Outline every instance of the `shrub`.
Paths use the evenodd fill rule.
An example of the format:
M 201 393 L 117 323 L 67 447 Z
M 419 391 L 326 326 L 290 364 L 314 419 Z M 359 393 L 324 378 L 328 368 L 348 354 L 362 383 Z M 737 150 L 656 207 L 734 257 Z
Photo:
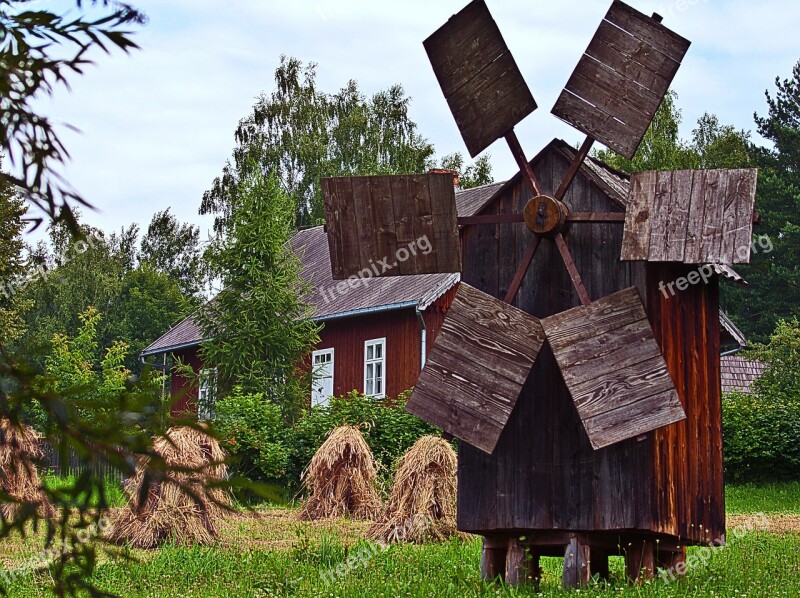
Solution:
M 767 366 L 761 377 L 753 383 L 752 394 L 732 393 L 723 397 L 723 437 L 726 474 L 732 482 L 753 482 L 776 481 L 800 477 L 800 325 L 797 320 L 779 322 L 768 344 L 756 346 L 749 356 L 763 362 Z
M 266 399 L 263 394 L 246 393 L 239 387 L 235 387 L 230 394 L 218 401 L 215 406 L 216 414 L 215 424 L 218 430 L 223 448 L 236 458 L 236 467 L 239 473 L 255 481 L 285 481 L 289 459 L 289 450 L 287 439 L 290 434 L 282 419 L 280 406 Z
M 343 397 L 331 398 L 327 404 L 312 409 L 296 424 L 292 438 L 292 451 L 289 481 L 294 487 L 299 481 L 301 473 L 331 430 L 341 425 L 360 425 L 362 433 L 379 465 L 379 475 L 385 478 L 391 474 L 395 462 L 419 438 L 427 434 L 439 434 L 438 430 L 407 412 L 405 408 L 409 392 L 404 393 L 395 399 L 375 399 L 353 391 Z

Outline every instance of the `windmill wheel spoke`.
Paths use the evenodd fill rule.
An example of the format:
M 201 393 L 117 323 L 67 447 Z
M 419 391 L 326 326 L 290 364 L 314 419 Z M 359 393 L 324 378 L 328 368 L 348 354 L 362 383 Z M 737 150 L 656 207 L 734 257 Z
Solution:
M 570 165 L 554 196 L 555 199 L 562 201 L 571 184 L 588 154 L 594 142 L 593 138 L 588 135 Z
M 533 235 L 524 253 L 521 264 L 518 268 L 506 294 L 504 301 L 509 304 L 513 302 L 519 290 L 523 279 L 529 268 L 540 242 L 540 237 L 537 235 Z
M 567 269 L 572 282 L 576 290 L 580 300 L 583 305 L 587 305 L 592 302 L 584 286 L 573 259 L 566 244 L 562 233 L 557 233 L 554 237 L 557 247 Z

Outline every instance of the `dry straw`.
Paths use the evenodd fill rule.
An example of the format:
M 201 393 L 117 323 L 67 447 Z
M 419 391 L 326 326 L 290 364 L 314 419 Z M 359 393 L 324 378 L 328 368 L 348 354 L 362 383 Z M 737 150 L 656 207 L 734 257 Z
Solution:
M 417 441 L 399 461 L 389 502 L 381 520 L 372 525 L 369 531 L 370 538 L 384 542 L 409 542 L 442 541 L 456 534 L 457 457 L 449 443 L 436 436 L 424 436 Z
M 382 505 L 376 485 L 377 473 L 377 465 L 368 445 L 357 427 L 343 426 L 334 429 L 317 451 L 303 475 L 303 485 L 308 497 L 299 515 L 302 520 L 313 520 L 348 516 L 354 519 L 370 520 L 379 515 Z
M 222 481 L 227 477 L 227 468 L 223 461 L 226 455 L 216 440 L 201 430 L 188 427 L 173 427 L 168 430 L 165 436 L 156 438 L 153 444 L 153 451 L 162 458 L 170 471 L 163 479 L 151 481 L 144 499 L 140 504 L 140 496 L 145 474 L 145 461 L 140 462 L 133 478 L 126 486 L 129 497 L 129 504 L 116 512 L 106 536 L 111 542 L 128 543 L 133 547 L 147 549 L 156 548 L 168 540 L 181 545 L 212 544 L 218 535 L 218 524 L 229 507 L 229 496 L 225 490 L 218 488 L 207 488 L 207 484 Z
M 5 521 L 13 520 L 23 505 L 35 505 L 40 516 L 48 518 L 55 517 L 56 510 L 43 491 L 41 482 L 34 463 L 42 458 L 38 434 L 27 425 L 18 426 L 5 419 L 0 419 L 0 491 L 16 501 L 0 503 L 0 514 Z

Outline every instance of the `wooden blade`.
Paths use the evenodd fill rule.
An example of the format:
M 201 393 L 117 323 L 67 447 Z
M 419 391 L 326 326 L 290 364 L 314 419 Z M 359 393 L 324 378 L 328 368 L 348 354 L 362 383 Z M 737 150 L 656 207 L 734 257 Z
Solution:
M 544 340 L 543 332 L 538 319 L 462 282 L 407 405 L 407 410 L 431 424 L 488 453 L 492 453 L 507 423 Z
M 665 362 L 655 338 L 637 290 L 630 288 L 600 299 L 589 305 L 577 307 L 542 320 L 544 331 L 593 447 L 598 449 L 684 419 L 685 415 Z
M 461 261 L 453 181 L 451 174 L 429 174 L 424 175 L 375 176 L 365 177 L 342 177 L 323 179 L 322 184 L 327 224 L 327 232 L 333 276 L 336 281 L 352 277 L 366 278 L 434 273 L 461 272 Z
M 554 115 L 628 158 L 632 158 L 672 81 L 689 46 L 690 42 L 660 24 L 659 20 L 649 17 L 620 1 L 615 0 L 552 110 Z
M 423 42 L 438 81 L 470 154 L 473 158 L 537 108 L 536 104 L 496 24 L 483 0 L 474 0 Z
M 757 178 L 757 169 L 736 170 L 678 171 L 647 171 L 634 174 L 631 181 L 621 256 L 622 260 L 666 261 L 693 264 L 728 264 L 749 263 Z

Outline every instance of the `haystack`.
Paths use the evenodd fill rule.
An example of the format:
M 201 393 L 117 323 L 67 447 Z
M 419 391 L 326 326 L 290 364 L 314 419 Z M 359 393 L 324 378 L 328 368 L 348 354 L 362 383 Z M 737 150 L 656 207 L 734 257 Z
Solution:
M 41 517 L 50 518 L 56 516 L 56 510 L 43 491 L 40 479 L 35 464 L 42 456 L 37 433 L 27 425 L 19 426 L 12 424 L 8 419 L 0 419 L 0 489 L 6 495 L 21 502 L 5 502 L 0 505 L 0 513 L 6 521 L 14 519 L 23 503 L 38 505 L 37 510 Z
M 368 532 L 371 538 L 384 542 L 411 542 L 415 543 L 444 540 L 457 533 L 456 524 L 457 456 L 449 443 L 437 436 L 424 436 L 417 441 L 399 461 L 389 502 L 381 520 L 373 524 Z
M 302 520 L 313 520 L 348 516 L 354 519 L 372 520 L 381 513 L 382 503 L 376 486 L 377 472 L 377 465 L 369 447 L 358 429 L 352 426 L 343 426 L 334 429 L 317 451 L 303 475 L 303 485 L 308 497 L 299 515 Z
M 128 542 L 133 547 L 147 549 L 154 548 L 169 540 L 181 545 L 212 544 L 218 534 L 218 524 L 230 502 L 227 492 L 219 488 L 206 489 L 206 483 L 223 481 L 227 475 L 227 468 L 223 461 L 225 454 L 216 440 L 202 431 L 187 427 L 172 427 L 165 436 L 154 439 L 153 449 L 164 461 L 170 471 L 163 479 L 151 482 L 144 501 L 140 504 L 140 491 L 144 478 L 146 461 L 140 462 L 132 479 L 125 487 L 130 500 L 126 507 L 117 511 L 106 534 L 108 540 L 120 543 Z M 172 471 L 173 467 L 190 471 Z

